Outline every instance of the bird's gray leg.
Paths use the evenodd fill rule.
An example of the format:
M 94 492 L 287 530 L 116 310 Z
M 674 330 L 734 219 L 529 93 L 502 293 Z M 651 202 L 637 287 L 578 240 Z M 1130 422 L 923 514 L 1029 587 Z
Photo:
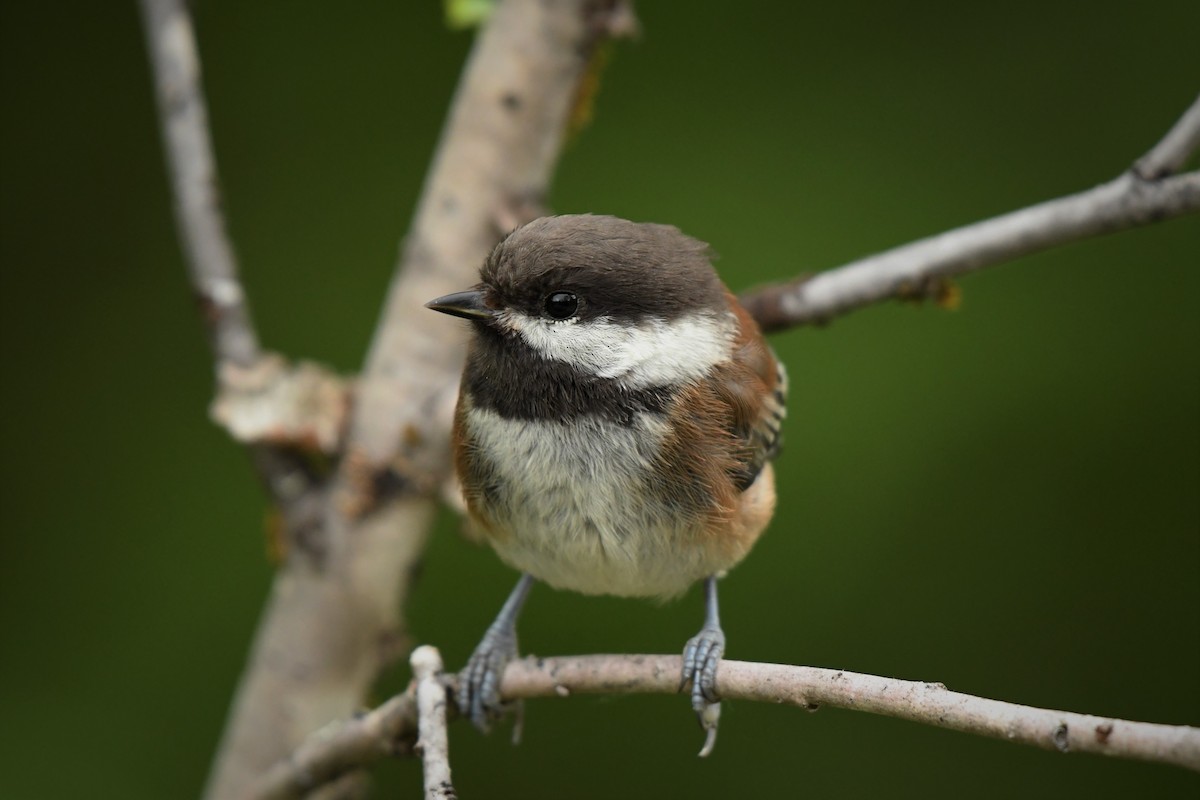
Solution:
M 680 690 L 690 684 L 693 707 L 706 734 L 705 744 L 699 754 L 702 758 L 709 755 L 714 748 L 720 712 L 720 703 L 715 688 L 716 669 L 725 649 L 725 635 L 720 627 L 716 576 L 710 576 L 705 583 L 706 611 L 704 625 L 698 634 L 689 640 L 684 650 Z
M 476 727 L 486 733 L 492 721 L 500 718 L 507 709 L 500 699 L 500 682 L 506 665 L 517 656 L 516 622 L 534 580 L 529 574 L 523 574 L 494 621 L 490 626 L 459 676 L 459 685 L 456 699 L 460 712 L 468 716 Z

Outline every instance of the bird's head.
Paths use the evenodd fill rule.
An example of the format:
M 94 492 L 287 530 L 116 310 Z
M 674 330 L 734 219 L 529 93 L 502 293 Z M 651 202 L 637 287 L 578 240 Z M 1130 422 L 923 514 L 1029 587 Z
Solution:
M 431 309 L 472 320 L 477 336 L 494 340 L 496 346 L 521 349 L 533 356 L 569 364 L 590 377 L 615 380 L 630 388 L 675 384 L 700 377 L 714 364 L 727 358 L 737 326 L 730 307 L 730 296 L 713 269 L 707 245 L 682 233 L 673 226 L 632 222 L 610 216 L 572 215 L 540 218 L 513 232 L 494 248 L 481 269 L 481 282 L 471 289 L 437 298 L 425 305 Z

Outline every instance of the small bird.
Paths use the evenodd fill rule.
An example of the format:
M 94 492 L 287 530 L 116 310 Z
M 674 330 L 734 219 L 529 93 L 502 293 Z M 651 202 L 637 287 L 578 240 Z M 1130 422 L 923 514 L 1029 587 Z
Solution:
M 752 318 L 717 277 L 707 245 L 671 227 L 594 214 L 542 217 L 512 232 L 488 255 L 476 287 L 429 301 L 430 309 L 470 320 L 472 331 L 453 427 L 453 454 L 470 521 L 506 563 L 523 574 L 461 674 L 458 705 L 482 731 L 505 710 L 498 690 L 503 669 L 517 654 L 516 621 L 534 581 L 590 595 L 671 598 L 704 580 L 707 611 L 702 629 L 685 646 L 680 689 L 690 687 L 693 706 L 706 733 L 702 757 L 714 746 L 720 708 L 714 680 L 726 643 L 718 616 L 717 580 L 746 555 L 771 518 L 776 503 L 771 459 L 778 453 L 786 395 L 786 374 Z

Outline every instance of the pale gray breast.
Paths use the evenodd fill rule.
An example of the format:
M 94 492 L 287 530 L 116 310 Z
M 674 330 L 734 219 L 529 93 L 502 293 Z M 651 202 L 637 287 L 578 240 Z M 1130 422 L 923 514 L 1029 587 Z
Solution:
M 614 508 L 646 503 L 648 479 L 655 455 L 668 427 L 659 414 L 639 413 L 630 427 L 597 415 L 580 417 L 567 421 L 511 419 L 485 408 L 468 408 L 465 419 L 465 434 L 477 459 L 478 480 L 483 489 L 483 500 L 496 521 L 535 527 L 579 526 L 590 519 L 593 523 L 611 516 Z
M 682 590 L 702 572 L 701 555 L 679 545 L 694 524 L 655 492 L 651 478 L 655 455 L 669 426 L 660 414 L 639 413 L 630 427 L 595 416 L 564 422 L 509 419 L 487 409 L 467 408 L 464 421 L 467 442 L 476 455 L 471 482 L 479 488 L 478 506 L 499 533 L 491 542 L 503 560 L 556 587 L 582 592 L 639 596 L 672 594 Z

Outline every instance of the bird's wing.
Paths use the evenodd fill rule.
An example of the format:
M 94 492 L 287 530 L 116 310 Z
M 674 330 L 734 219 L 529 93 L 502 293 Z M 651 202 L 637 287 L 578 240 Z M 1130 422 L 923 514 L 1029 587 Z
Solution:
M 729 425 L 738 449 L 733 469 L 735 482 L 741 492 L 753 484 L 765 464 L 777 455 L 782 444 L 781 427 L 786 413 L 787 383 L 786 370 L 762 337 L 757 325 L 745 310 L 735 300 L 731 305 L 738 322 L 738 334 L 734 342 L 729 364 L 716 375 L 718 382 L 717 391 L 729 409 Z

